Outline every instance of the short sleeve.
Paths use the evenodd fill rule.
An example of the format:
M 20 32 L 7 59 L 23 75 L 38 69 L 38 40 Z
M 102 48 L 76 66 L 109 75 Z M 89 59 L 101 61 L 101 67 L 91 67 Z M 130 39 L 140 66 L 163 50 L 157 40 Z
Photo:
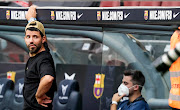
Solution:
M 50 60 L 51 59 L 45 58 L 47 59 L 43 59 L 40 64 L 39 66 L 39 70 L 40 78 L 41 78 L 46 75 L 51 75 L 53 77 L 55 77 L 54 73 L 55 75 L 54 67 Z

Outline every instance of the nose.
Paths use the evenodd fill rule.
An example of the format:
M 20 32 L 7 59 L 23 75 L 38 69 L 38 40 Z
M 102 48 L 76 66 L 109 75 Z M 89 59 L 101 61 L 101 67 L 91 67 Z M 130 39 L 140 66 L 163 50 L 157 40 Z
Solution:
M 29 42 L 30 40 L 30 44 L 33 43 L 33 37 L 30 37 Z

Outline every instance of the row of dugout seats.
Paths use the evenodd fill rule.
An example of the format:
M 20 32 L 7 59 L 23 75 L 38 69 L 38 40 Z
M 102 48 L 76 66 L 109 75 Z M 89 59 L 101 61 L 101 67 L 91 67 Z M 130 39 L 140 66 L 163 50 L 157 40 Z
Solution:
M 111 7 L 126 6 L 180 6 L 180 1 L 122 1 L 124 2 L 118 1 L 101 1 L 100 3 L 100 7 Z
M 82 97 L 79 91 L 79 85 L 77 81 L 73 80 L 63 80 L 59 83 L 58 90 L 55 94 L 55 96 L 53 100 L 53 110 L 82 110 Z M 24 101 L 23 96 L 23 92 L 24 80 L 23 78 L 18 80 L 15 84 L 15 87 L 13 81 L 6 78 L 0 78 L 0 110 L 23 110 Z

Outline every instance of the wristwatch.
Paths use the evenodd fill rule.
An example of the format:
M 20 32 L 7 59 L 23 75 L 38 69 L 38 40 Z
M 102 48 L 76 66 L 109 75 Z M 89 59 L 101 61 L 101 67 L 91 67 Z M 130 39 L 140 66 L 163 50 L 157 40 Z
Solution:
M 119 105 L 118 104 L 116 101 L 112 101 L 112 105 L 113 104 Z
M 33 22 L 31 21 L 36 21 L 38 19 L 31 17 L 28 21 L 28 23 Z

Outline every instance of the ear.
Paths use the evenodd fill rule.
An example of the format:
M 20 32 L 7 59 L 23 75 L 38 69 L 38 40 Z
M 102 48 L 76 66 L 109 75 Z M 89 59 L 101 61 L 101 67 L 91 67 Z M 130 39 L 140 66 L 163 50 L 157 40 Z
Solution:
M 139 89 L 139 85 L 134 85 L 134 90 L 138 90 Z
M 42 41 L 42 43 L 47 42 L 47 40 L 46 36 L 43 36 Z

